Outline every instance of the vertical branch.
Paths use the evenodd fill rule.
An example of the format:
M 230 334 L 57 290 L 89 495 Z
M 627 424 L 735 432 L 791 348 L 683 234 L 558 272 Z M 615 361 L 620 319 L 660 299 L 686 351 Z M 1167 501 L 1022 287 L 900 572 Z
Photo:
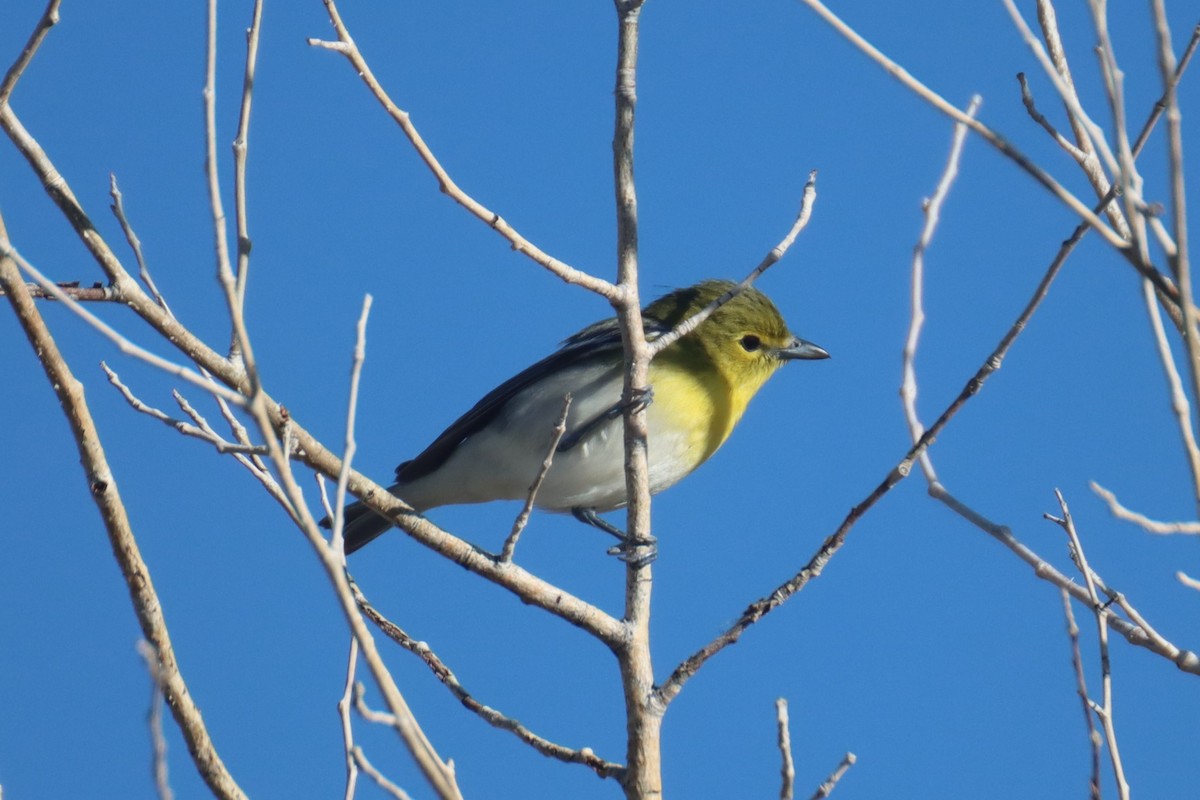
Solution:
M 777 739 L 781 757 L 781 785 L 780 796 L 781 800 L 793 800 L 794 794 L 795 770 L 790 738 L 788 708 L 787 700 L 779 697 L 776 701 L 777 731 Z
M 916 400 L 918 389 L 915 366 L 916 353 L 925 317 L 923 305 L 924 257 L 940 219 L 940 212 L 958 171 L 958 167 L 968 128 L 962 123 L 956 123 L 952 138 L 952 144 L 945 168 L 933 195 L 924 204 L 925 223 L 913 252 L 911 286 L 911 315 L 909 329 L 902 353 L 903 375 L 900 393 L 911 437 L 914 443 L 918 442 L 926 431 L 916 409 Z M 919 461 L 928 483 L 932 487 L 939 481 L 927 450 L 919 455 Z M 966 113 L 973 119 L 983 99 L 977 95 L 971 99 Z
M 162 726 L 163 693 L 158 654 L 150 644 L 144 640 L 138 640 L 137 649 L 144 660 L 151 678 L 151 689 L 150 708 L 147 714 L 147 724 L 149 729 L 152 749 L 152 758 L 151 769 L 159 800 L 173 800 L 174 795 L 169 782 L 169 770 L 167 758 L 167 745 Z
M 341 724 L 346 764 L 346 784 L 344 796 L 345 800 L 353 800 L 357 783 L 358 768 L 355 756 L 356 747 L 354 741 L 350 712 L 358 657 L 358 640 L 351 635 L 346 676 L 343 692 L 337 704 Z
M 662 796 L 660 740 L 663 708 L 656 700 L 649 634 L 652 548 L 645 406 L 650 356 L 642 323 L 638 287 L 638 220 L 633 158 L 639 19 L 643 0 L 615 0 L 618 19 L 618 47 L 615 86 L 615 113 L 613 155 L 617 227 L 617 264 L 619 296 L 615 305 L 625 345 L 624 406 L 624 433 L 627 504 L 627 532 L 634 545 L 627 562 L 625 604 L 625 639 L 617 652 L 627 715 L 627 753 L 624 791 L 630 799 Z
M 1101 800 L 1101 791 L 1100 787 L 1101 769 L 1100 737 L 1095 728 L 1082 660 L 1078 628 L 1072 611 L 1070 594 L 1064 589 L 1060 588 L 1067 628 L 1067 633 L 1071 647 L 1073 668 L 1076 680 L 1077 692 L 1081 701 L 1091 758 L 1091 769 L 1089 783 L 1089 800 Z
M 1112 679 L 1108 639 L 1110 613 L 1107 606 L 1113 601 L 1101 603 L 1099 595 L 1099 578 L 1089 565 L 1067 504 L 1061 492 L 1056 489 L 1055 493 L 1063 516 L 1059 519 L 1048 514 L 1043 516 L 1062 527 L 1069 538 L 1072 558 L 1084 578 L 1090 606 L 1097 624 L 1099 653 L 1101 669 L 1102 703 L 1089 701 L 1089 706 L 1097 715 L 1100 720 L 1107 745 L 1120 800 L 1129 800 L 1130 790 L 1125 776 L 1117 739 L 1113 714 Z
M 1200 344 L 1197 340 L 1197 312 L 1194 302 L 1188 247 L 1185 179 L 1183 169 L 1183 152 L 1180 109 L 1178 105 L 1176 60 L 1172 49 L 1171 38 L 1163 0 L 1152 0 L 1158 46 L 1158 58 L 1164 89 L 1164 102 L 1167 125 L 1167 136 L 1172 213 L 1176 251 L 1171 263 L 1179 289 L 1184 319 L 1184 342 L 1187 349 L 1193 399 L 1200 403 Z
M 335 510 L 332 517 L 330 546 L 336 556 L 340 556 L 344 565 L 345 557 L 343 540 L 344 522 L 344 509 L 346 501 L 346 488 L 351 468 L 351 463 L 357 448 L 354 431 L 362 366 L 365 359 L 365 342 L 367 322 L 373 300 L 369 293 L 364 298 L 362 309 L 356 328 L 356 343 L 353 353 L 342 463 L 336 486 L 334 505 Z
M 236 280 L 232 270 L 228 248 L 226 216 L 221 198 L 221 189 L 218 174 L 216 134 L 216 94 L 215 81 L 217 54 L 217 0 L 208 0 L 207 32 L 206 81 L 202 94 L 205 126 L 205 171 L 214 231 L 214 250 L 216 255 L 217 277 L 223 291 L 230 314 L 232 333 L 230 348 L 230 360 L 243 364 L 250 386 L 248 394 L 251 398 L 262 392 L 238 296 Z M 244 124 L 248 125 L 248 103 L 244 93 L 243 100 Z M 250 54 L 256 56 L 257 48 L 253 47 Z
M 245 181 L 249 125 L 253 89 L 255 77 L 262 11 L 262 0 L 256 0 L 253 11 L 251 26 L 247 32 L 247 53 L 238 130 L 232 147 L 234 159 L 235 177 L 235 212 L 237 231 L 237 257 L 236 292 L 239 305 L 244 305 L 250 255 L 252 244 L 248 230 Z
M 218 275 L 223 283 L 232 279 L 226 232 L 226 217 L 221 199 L 217 162 L 216 139 L 216 98 L 215 79 L 217 55 L 217 0 L 208 0 L 207 25 L 207 49 L 205 86 L 202 91 L 205 129 L 205 170 L 214 230 L 214 250 L 216 254 Z

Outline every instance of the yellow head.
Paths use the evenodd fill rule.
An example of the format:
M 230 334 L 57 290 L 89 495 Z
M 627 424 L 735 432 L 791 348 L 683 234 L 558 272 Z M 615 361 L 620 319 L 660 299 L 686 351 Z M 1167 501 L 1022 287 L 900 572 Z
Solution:
M 664 382 L 691 383 L 692 389 L 669 393 L 682 406 L 674 411 L 694 419 L 707 419 L 710 423 L 702 435 L 701 462 L 722 444 L 741 417 L 751 399 L 777 369 L 789 360 L 828 358 L 827 351 L 792 334 L 776 307 L 766 295 L 752 287 L 746 289 L 718 309 L 694 331 L 665 349 L 651 364 L 652 381 L 656 386 L 656 403 L 665 397 L 657 388 Z M 645 318 L 668 330 L 698 312 L 736 286 L 732 281 L 708 280 L 688 288 L 677 290 L 651 303 L 643 312 Z

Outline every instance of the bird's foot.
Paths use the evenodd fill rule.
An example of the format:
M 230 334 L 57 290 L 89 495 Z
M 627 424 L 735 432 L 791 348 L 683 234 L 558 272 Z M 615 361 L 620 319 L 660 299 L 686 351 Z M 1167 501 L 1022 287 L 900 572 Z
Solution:
M 635 539 L 629 536 L 619 544 L 612 546 L 606 551 L 608 555 L 615 556 L 624 562 L 636 568 L 644 567 L 656 560 L 658 553 L 656 538 L 651 536 L 645 539 Z
M 653 537 L 642 539 L 636 539 L 606 520 L 600 517 L 594 508 L 574 508 L 571 513 L 578 520 L 611 535 L 620 540 L 620 543 L 608 549 L 607 554 L 616 556 L 625 562 L 637 567 L 651 563 L 657 556 L 657 540 Z

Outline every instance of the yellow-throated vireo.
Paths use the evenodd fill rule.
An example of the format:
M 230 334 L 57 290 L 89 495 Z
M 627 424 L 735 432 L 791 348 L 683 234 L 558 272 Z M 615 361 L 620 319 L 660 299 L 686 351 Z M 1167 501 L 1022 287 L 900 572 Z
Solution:
M 419 512 L 439 506 L 526 498 L 546 456 L 567 392 L 572 396 L 565 431 L 536 498 L 536 507 L 566 513 L 622 538 L 622 532 L 596 515 L 626 504 L 623 431 L 623 348 L 616 318 L 592 324 L 564 341 L 562 348 L 498 386 L 450 426 L 419 455 L 396 468 L 396 483 L 388 489 Z M 650 398 L 647 409 L 649 482 L 651 494 L 669 488 L 706 461 L 726 440 L 754 395 L 786 361 L 829 358 L 825 350 L 792 334 L 771 299 L 751 286 L 738 293 L 695 329 L 660 352 L 649 365 Z M 663 296 L 642 310 L 646 336 L 652 341 L 736 287 L 733 282 L 708 280 Z M 345 508 L 344 552 L 353 553 L 390 528 L 392 523 L 359 502 Z

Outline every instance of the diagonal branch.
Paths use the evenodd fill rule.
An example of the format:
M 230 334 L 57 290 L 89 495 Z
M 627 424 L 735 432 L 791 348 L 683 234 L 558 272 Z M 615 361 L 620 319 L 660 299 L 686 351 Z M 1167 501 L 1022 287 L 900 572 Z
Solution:
M 887 71 L 891 75 L 935 108 L 958 122 L 966 125 L 1006 156 L 1082 218 L 1093 226 L 1111 244 L 1123 252 L 1130 245 L 1106 224 L 1087 206 L 1003 137 L 978 120 L 972 118 L 926 86 L 872 45 L 818 0 L 801 0 L 844 37 Z
M 528 257 L 568 283 L 582 286 L 613 301 L 620 291 L 612 284 L 568 265 L 544 252 L 521 234 L 497 213 L 480 203 L 456 184 L 425 142 L 407 112 L 397 106 L 380 83 L 354 41 L 342 19 L 335 0 L 322 0 L 338 38 L 335 43 L 312 38 L 308 39 L 308 45 L 337 52 L 345 56 L 368 89 L 397 124 L 438 182 L 441 191 L 510 242 L 512 249 Z
M 4 79 L 0 83 L 0 107 L 7 105 L 13 90 L 40 47 L 42 42 L 52 27 L 58 23 L 61 0 L 50 0 L 43 14 L 18 58 L 6 73 Z
M 591 748 L 572 749 L 556 743 L 534 733 L 518 721 L 477 700 L 461 683 L 453 672 L 425 642 L 416 640 L 372 606 L 355 583 L 351 582 L 351 587 L 359 607 L 380 631 L 402 647 L 420 658 L 463 706 L 494 727 L 509 731 L 544 755 L 568 763 L 580 763 L 593 770 L 601 778 L 623 776 L 624 767 L 596 756 Z
M 78 448 L 90 494 L 99 511 L 145 638 L 157 652 L 164 695 L 202 778 L 216 796 L 230 800 L 244 800 L 244 794 L 218 755 L 177 663 L 160 601 L 153 585 L 149 569 L 142 558 L 125 508 L 80 383 L 71 372 L 30 296 L 26 291 L 15 261 L 9 256 L 11 249 L 3 222 L 0 218 L 0 282 L 61 404 Z

